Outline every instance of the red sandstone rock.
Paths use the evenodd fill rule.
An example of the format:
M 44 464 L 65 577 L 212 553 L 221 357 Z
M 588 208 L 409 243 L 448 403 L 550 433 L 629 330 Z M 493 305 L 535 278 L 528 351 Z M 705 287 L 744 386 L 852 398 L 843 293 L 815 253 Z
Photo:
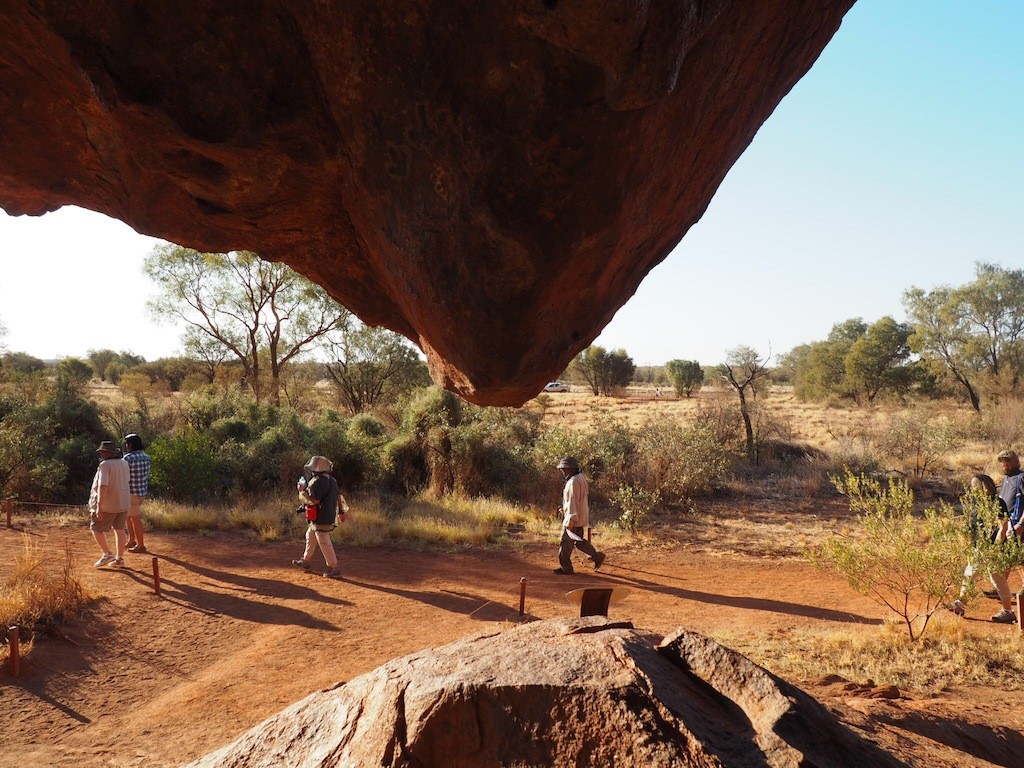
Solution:
M 305 273 L 365 320 L 409 335 L 427 353 L 434 379 L 478 404 L 521 404 L 587 345 L 703 213 L 722 178 L 784 95 L 813 63 L 854 0 L 487 0 L 383 0 L 138 2 L 134 0 L 12 0 L 0 4 L 0 205 L 10 213 L 36 215 L 72 203 L 122 219 L 140 231 L 204 250 L 251 249 Z
M 655 768 L 684 765 L 693 768 L 753 767 L 894 768 L 904 764 L 855 735 L 806 694 L 776 678 L 742 656 L 694 633 L 679 632 L 655 649 L 648 634 L 610 625 L 604 618 L 541 621 L 504 632 L 493 631 L 443 647 L 399 658 L 346 684 L 310 696 L 247 732 L 236 742 L 191 764 L 191 768 L 327 768 L 359 766 L 474 768 L 584 765 Z M 583 626 L 604 631 L 575 632 Z

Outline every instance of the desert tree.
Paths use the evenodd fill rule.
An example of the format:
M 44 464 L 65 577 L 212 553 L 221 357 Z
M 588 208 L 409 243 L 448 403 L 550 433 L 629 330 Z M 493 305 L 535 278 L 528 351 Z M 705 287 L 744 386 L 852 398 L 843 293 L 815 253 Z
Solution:
M 694 360 L 677 360 L 670 360 L 665 366 L 668 377 L 678 396 L 690 397 L 695 390 L 699 389 L 704 380 L 704 371 L 699 362 Z
M 747 458 L 754 463 L 758 463 L 758 444 L 755 437 L 751 413 L 751 406 L 748 397 L 756 397 L 758 386 L 768 375 L 767 362 L 771 354 L 763 357 L 754 349 L 745 345 L 741 345 L 727 352 L 725 362 L 718 367 L 719 374 L 736 392 L 739 400 L 740 411 L 744 426 Z
M 928 292 L 916 287 L 905 292 L 903 300 L 913 332 L 909 342 L 913 350 L 942 366 L 964 391 L 973 408 L 980 412 L 980 390 L 997 399 L 1003 392 L 1018 394 L 1024 382 L 1024 270 L 1009 270 L 989 263 L 977 263 L 974 281 L 960 287 L 940 286 Z
M 154 316 L 185 322 L 185 350 L 200 354 L 207 344 L 221 347 L 242 366 L 243 376 L 258 402 L 267 395 L 274 404 L 279 404 L 282 370 L 343 321 L 349 314 L 318 286 L 282 264 L 265 261 L 252 252 L 205 253 L 169 244 L 155 248 L 145 261 L 144 272 L 158 285 L 159 295 L 148 303 Z
M 392 399 L 398 394 L 418 386 L 426 386 L 429 382 L 426 366 L 406 339 L 398 334 L 385 329 L 365 325 L 353 318 L 348 318 L 329 338 L 327 349 L 329 358 L 324 367 L 335 387 L 342 404 L 353 413 L 360 413 Z
M 866 332 L 868 325 L 860 318 L 852 318 L 841 323 L 835 323 L 826 339 L 797 346 L 780 359 L 780 365 L 789 370 L 795 393 L 799 398 L 806 400 L 821 400 L 832 396 L 847 397 L 852 395 L 846 385 L 846 359 L 854 345 Z
M 864 400 L 872 403 L 881 392 L 905 393 L 910 389 L 916 379 L 916 368 L 910 361 L 911 352 L 908 341 L 912 332 L 908 324 L 897 323 L 892 317 L 884 316 L 870 326 L 850 347 L 844 359 L 845 375 L 844 389 L 852 393 L 858 404 Z
M 636 369 L 634 362 L 623 349 L 609 351 L 599 346 L 590 346 L 577 355 L 570 367 L 572 373 L 586 381 L 594 395 L 610 395 L 615 389 L 627 386 L 630 382 Z

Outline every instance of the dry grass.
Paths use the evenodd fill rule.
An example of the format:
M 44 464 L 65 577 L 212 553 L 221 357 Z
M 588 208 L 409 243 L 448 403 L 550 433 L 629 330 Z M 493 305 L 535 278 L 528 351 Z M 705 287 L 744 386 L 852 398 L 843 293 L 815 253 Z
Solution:
M 29 629 L 32 633 L 55 628 L 80 611 L 92 598 L 76 577 L 70 544 L 65 540 L 61 559 L 48 559 L 25 535 L 23 552 L 17 556 L 13 573 L 0 587 L 0 627 L 18 626 Z M 30 651 L 31 638 L 24 651 Z
M 933 692 L 957 686 L 993 686 L 1005 690 L 1024 690 L 1024 642 L 1015 626 L 993 633 L 988 626 L 978 630 L 965 621 L 943 616 L 935 619 L 927 634 L 917 642 L 909 641 L 904 629 L 895 623 L 888 623 L 878 630 L 815 633 L 803 630 L 782 631 L 770 636 L 724 636 L 716 638 L 786 679 L 806 681 L 834 674 L 853 681 L 871 680 L 877 684 Z
M 800 401 L 790 387 L 775 386 L 760 395 L 758 402 L 774 420 L 787 425 L 787 438 L 828 454 L 836 465 L 863 465 L 877 458 L 878 442 L 896 415 L 906 413 L 909 407 L 894 401 L 861 406 L 849 401 L 817 403 Z M 621 398 L 595 397 L 580 390 L 569 393 L 552 394 L 544 412 L 543 425 L 587 430 L 598 415 L 609 415 L 635 427 L 652 418 L 692 423 L 701 409 L 718 404 L 733 406 L 737 400 L 731 391 L 716 388 L 701 390 L 692 397 L 675 400 L 666 395 L 656 400 L 646 393 L 632 392 Z M 942 456 L 938 464 L 939 473 L 968 478 L 979 471 L 998 476 L 1000 468 L 994 458 L 999 450 L 1014 444 L 1012 437 L 1024 433 L 1024 423 L 1017 413 L 1024 413 L 1024 406 L 1018 409 L 1006 404 L 1002 410 L 1008 417 L 998 421 L 999 429 L 993 429 L 991 417 L 979 417 L 968 406 L 947 402 L 929 404 L 932 412 L 955 422 L 963 430 L 963 437 L 955 449 Z M 884 469 L 906 470 L 894 460 L 881 460 Z
M 481 546 L 498 545 L 508 540 L 512 532 L 525 532 L 535 525 L 536 511 L 498 499 L 474 499 L 455 496 L 439 498 L 422 495 L 411 500 L 370 496 L 349 498 L 350 510 L 347 520 L 336 528 L 332 536 L 336 542 L 362 546 L 401 544 L 445 550 Z M 161 501 L 150 501 L 143 509 L 144 524 L 147 528 L 166 531 L 244 530 L 260 541 L 302 538 L 306 528 L 306 519 L 292 513 L 298 504 L 289 494 L 276 497 L 243 499 L 232 507 L 197 506 Z
M 496 499 L 421 496 L 409 501 L 397 501 L 390 505 L 378 498 L 353 499 L 346 522 L 338 526 L 333 535 L 334 541 L 363 546 L 386 544 L 404 544 L 419 547 L 450 549 L 497 545 L 507 541 L 511 533 L 525 531 L 533 524 L 535 512 L 529 508 Z

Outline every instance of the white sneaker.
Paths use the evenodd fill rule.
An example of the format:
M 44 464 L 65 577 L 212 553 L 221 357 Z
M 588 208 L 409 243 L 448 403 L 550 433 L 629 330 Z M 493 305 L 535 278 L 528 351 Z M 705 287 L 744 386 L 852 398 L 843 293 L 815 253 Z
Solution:
M 117 559 L 115 555 L 111 553 L 105 553 L 94 563 L 94 567 L 99 568 L 104 567 L 111 564 Z
M 126 563 L 123 557 L 115 557 L 110 563 L 110 567 L 125 567 Z

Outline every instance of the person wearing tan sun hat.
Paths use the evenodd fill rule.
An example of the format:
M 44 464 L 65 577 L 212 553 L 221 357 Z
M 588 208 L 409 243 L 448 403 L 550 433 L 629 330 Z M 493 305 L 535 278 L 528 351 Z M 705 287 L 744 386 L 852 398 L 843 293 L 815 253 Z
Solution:
M 301 558 L 292 560 L 293 565 L 307 571 L 311 568 L 313 555 L 318 545 L 323 555 L 328 569 L 321 574 L 328 578 L 337 579 L 341 576 L 336 554 L 330 536 L 339 518 L 343 521 L 349 507 L 340 492 L 337 480 L 329 473 L 333 472 L 333 463 L 325 457 L 313 455 L 303 468 L 312 475 L 308 482 L 299 486 L 299 499 L 303 506 L 299 511 L 303 511 L 308 521 L 305 550 Z

